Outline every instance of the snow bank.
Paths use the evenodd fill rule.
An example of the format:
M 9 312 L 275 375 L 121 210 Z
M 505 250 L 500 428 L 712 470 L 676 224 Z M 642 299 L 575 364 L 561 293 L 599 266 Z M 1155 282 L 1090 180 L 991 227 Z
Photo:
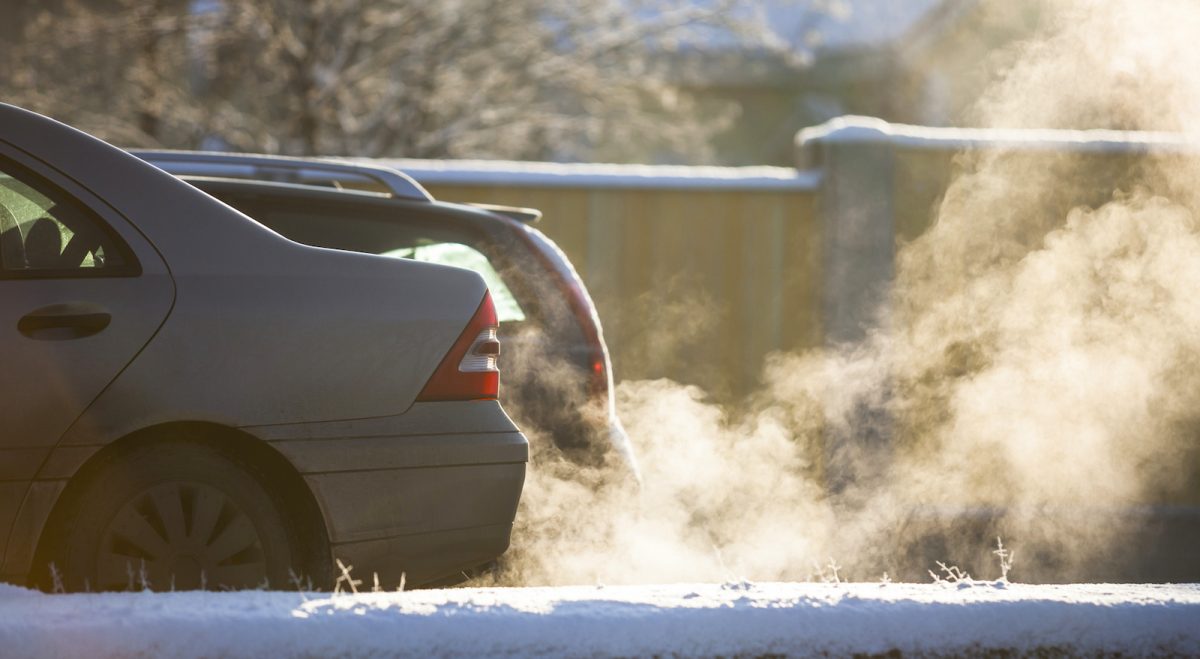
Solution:
M 12 587 L 0 586 L 0 654 L 6 657 L 91 656 L 133 656 L 370 657 L 403 654 L 434 656 L 637 655 L 803 655 L 899 652 L 940 655 L 1009 650 L 1021 653 L 1050 649 L 1057 652 L 1200 655 L 1200 585 L 1091 585 L 1045 586 L 993 584 L 746 584 L 441 590 L 333 596 L 280 592 L 46 595 Z

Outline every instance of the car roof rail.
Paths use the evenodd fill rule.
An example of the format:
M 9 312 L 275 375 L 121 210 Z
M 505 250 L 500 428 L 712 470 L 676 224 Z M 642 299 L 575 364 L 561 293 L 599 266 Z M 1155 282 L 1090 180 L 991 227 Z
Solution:
M 543 215 L 542 211 L 533 208 L 508 206 L 482 203 L 469 203 L 465 205 L 484 210 L 527 224 L 531 224 L 536 222 L 541 219 Z
M 434 198 L 415 180 L 402 172 L 389 168 L 322 158 L 299 158 L 282 156 L 219 152 L 131 149 L 131 154 L 177 176 L 203 176 L 276 181 L 383 192 L 399 198 L 428 201 Z

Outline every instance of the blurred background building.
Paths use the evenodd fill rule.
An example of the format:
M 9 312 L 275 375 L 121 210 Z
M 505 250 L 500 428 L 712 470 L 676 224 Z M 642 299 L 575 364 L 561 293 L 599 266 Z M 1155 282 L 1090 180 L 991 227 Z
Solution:
M 847 0 L 829 5 L 797 4 L 767 0 L 766 10 L 772 30 L 788 45 L 784 54 L 743 44 L 738 48 L 712 47 L 698 54 L 709 65 L 690 68 L 691 77 L 682 76 L 679 85 L 706 101 L 736 106 L 737 118 L 714 136 L 714 150 L 722 164 L 791 164 L 793 138 L 799 130 L 844 115 L 866 115 L 894 122 L 939 126 L 975 124 L 970 108 L 1008 55 L 1005 48 L 1031 36 L 1038 27 L 1041 5 L 1027 0 L 918 0 L 891 2 L 884 0 Z
M 381 0 L 3 0 L 5 20 L 0 26 L 0 97 L 126 145 L 381 157 L 463 158 L 738 165 L 791 163 L 792 139 L 798 130 L 847 113 L 875 116 L 891 121 L 938 125 L 972 125 L 970 107 L 1012 44 L 1036 31 L 1040 4 L 1030 0 L 696 0 L 691 3 L 639 0 L 569 3 L 558 0 L 447 0 L 435 3 Z

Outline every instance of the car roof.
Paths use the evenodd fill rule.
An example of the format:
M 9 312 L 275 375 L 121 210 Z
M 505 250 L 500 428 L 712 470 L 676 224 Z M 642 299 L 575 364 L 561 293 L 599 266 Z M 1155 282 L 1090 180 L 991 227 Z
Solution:
M 386 167 L 324 158 L 298 158 L 274 155 L 172 150 L 143 150 L 133 149 L 130 153 L 176 176 L 204 176 L 256 180 L 268 180 L 374 191 L 405 199 L 430 202 L 434 199 L 417 181 L 400 171 Z
M 236 191 L 246 193 L 268 194 L 278 197 L 324 199 L 344 202 L 355 199 L 364 199 L 402 201 L 412 201 L 405 199 L 399 199 L 390 194 L 371 190 L 348 189 L 303 183 L 204 175 L 191 175 L 183 174 L 176 177 L 201 189 L 215 189 Z
M 443 202 L 432 199 L 425 201 L 400 198 L 380 192 L 329 187 L 319 185 L 208 176 L 184 176 L 179 178 L 203 190 L 218 193 L 268 195 L 276 198 L 297 199 L 328 202 L 338 204 L 361 202 L 409 205 L 415 202 L 421 206 L 445 212 L 454 213 L 477 220 L 511 222 L 529 224 L 538 221 L 543 214 L 537 209 L 478 203 L 463 203 Z
M 303 188 L 335 189 L 340 192 L 365 192 L 403 199 L 432 203 L 436 201 L 415 179 L 400 171 L 385 166 L 331 158 L 304 158 L 259 154 L 174 150 L 130 149 L 129 153 L 178 177 L 194 181 L 206 180 L 243 181 L 265 184 L 269 183 L 292 184 L 298 192 Z M 538 209 L 482 203 L 467 203 L 462 205 L 476 208 L 524 224 L 531 224 L 541 219 L 543 213 Z
M 394 197 L 383 193 L 335 188 L 283 182 L 200 176 L 179 176 L 180 179 L 204 191 L 217 196 L 230 195 L 269 197 L 276 200 L 299 201 L 335 205 L 360 204 L 378 207 L 401 207 L 445 216 L 450 215 L 474 221 L 508 223 L 514 219 L 485 207 L 432 200 L 424 201 Z

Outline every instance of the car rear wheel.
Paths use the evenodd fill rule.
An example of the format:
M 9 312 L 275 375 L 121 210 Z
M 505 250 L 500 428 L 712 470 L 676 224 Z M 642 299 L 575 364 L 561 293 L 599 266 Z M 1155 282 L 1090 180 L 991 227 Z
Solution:
M 297 564 L 301 540 L 288 522 L 286 508 L 254 476 L 251 469 L 200 443 L 166 443 L 143 447 L 100 469 L 78 498 L 73 521 L 65 524 L 54 570 L 60 572 L 65 587 L 71 590 L 163 590 L 288 588 L 293 574 L 305 574 L 304 566 Z

